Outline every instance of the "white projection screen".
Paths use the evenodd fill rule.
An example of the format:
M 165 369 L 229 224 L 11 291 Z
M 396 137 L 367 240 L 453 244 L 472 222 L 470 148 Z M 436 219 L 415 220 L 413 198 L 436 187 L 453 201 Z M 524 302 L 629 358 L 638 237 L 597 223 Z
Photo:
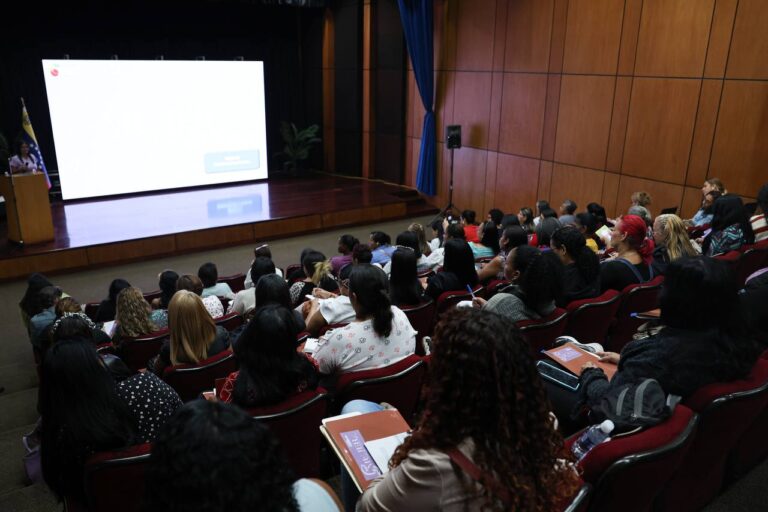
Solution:
M 63 198 L 67 200 L 263 179 L 267 177 L 267 155 L 263 63 L 254 61 L 131 61 L 109 60 L 42 60 Z

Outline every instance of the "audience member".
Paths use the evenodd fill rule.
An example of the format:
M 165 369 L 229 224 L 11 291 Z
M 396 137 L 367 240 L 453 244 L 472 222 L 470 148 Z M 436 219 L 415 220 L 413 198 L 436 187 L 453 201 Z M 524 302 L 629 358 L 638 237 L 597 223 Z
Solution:
M 445 250 L 444 243 L 451 239 L 458 239 L 465 240 L 465 234 L 463 226 L 458 223 L 449 224 L 445 220 L 444 240 L 440 247 L 435 249 L 426 260 L 427 265 L 427 269 L 436 269 L 443 266 Z
M 117 299 L 116 321 L 115 328 L 112 338 L 114 343 L 119 346 L 124 338 L 133 338 L 143 336 L 161 329 L 152 320 L 151 316 L 153 312 L 142 294 L 141 290 L 135 287 L 130 287 L 119 292 Z M 167 313 L 165 316 L 165 324 L 162 328 L 167 327 Z
M 477 233 L 478 225 L 476 221 L 476 212 L 473 210 L 464 210 L 461 214 L 461 223 L 464 228 L 465 235 L 467 242 L 479 242 L 479 238 Z
M 159 288 L 161 292 L 161 296 L 153 300 L 151 305 L 153 309 L 157 309 L 166 310 L 171 299 L 176 291 L 176 287 L 179 276 L 174 270 L 165 270 L 158 275 L 159 284 Z
M 414 250 L 415 255 L 417 258 L 417 272 L 423 272 L 429 270 L 430 268 L 427 257 L 422 254 L 417 235 L 413 232 L 409 231 L 404 231 L 397 236 L 396 241 L 396 248 L 404 247 L 408 247 Z M 391 261 L 386 265 L 384 266 L 384 270 L 387 276 L 391 273 Z
M 421 303 L 424 298 L 424 290 L 417 276 L 417 270 L 415 253 L 409 248 L 399 248 L 392 255 L 392 260 L 391 271 L 389 281 L 389 287 L 390 299 L 392 304 L 399 307 L 417 305 Z
M 669 263 L 659 299 L 663 329 L 652 337 L 631 341 L 623 348 L 621 355 L 614 353 L 600 353 L 601 359 L 618 364 L 618 371 L 609 382 L 603 371 L 588 362 L 582 374 L 581 394 L 590 406 L 596 406 L 606 393 L 627 383 L 637 383 L 649 377 L 657 380 L 665 392 L 686 398 L 702 386 L 715 382 L 725 382 L 746 377 L 757 358 L 757 348 L 743 332 L 744 324 L 739 306 L 736 282 L 725 263 L 708 258 L 682 258 Z
M 504 212 L 498 208 L 494 208 L 488 211 L 487 217 L 487 221 L 491 221 L 497 228 L 497 229 L 501 230 L 501 226 L 504 216 Z
M 749 220 L 745 212 L 741 198 L 735 195 L 730 194 L 721 196 L 713 203 L 713 217 L 711 225 L 711 232 L 703 240 L 702 251 L 708 256 L 714 256 L 738 249 L 745 244 L 750 244 L 754 242 L 754 234 Z
M 113 321 L 115 319 L 117 294 L 124 289 L 130 287 L 130 283 L 123 279 L 118 279 L 113 280 L 110 284 L 108 292 L 108 298 L 101 301 L 96 312 L 94 320 L 97 323 Z
M 32 273 L 27 280 L 27 288 L 24 295 L 20 301 L 19 306 L 24 326 L 27 331 L 29 331 L 29 319 L 42 311 L 39 306 L 38 293 L 45 287 L 53 286 L 51 282 L 42 274 L 38 273 Z
M 382 265 L 386 265 L 389 261 L 395 249 L 391 244 L 391 239 L 389 235 L 381 231 L 375 231 L 370 233 L 369 246 L 372 252 L 372 263 Z
M 768 213 L 768 182 L 760 189 L 757 195 L 757 203 L 761 213 L 755 215 L 750 218 L 751 227 L 754 234 L 754 242 L 757 243 L 768 239 L 768 223 L 766 220 L 766 216 Z
M 541 199 L 536 202 L 536 216 L 533 220 L 535 226 L 537 226 L 543 217 L 543 214 L 545 210 L 551 209 L 548 201 Z
M 254 250 L 254 258 L 264 257 L 272 260 L 272 255 L 271 250 L 268 244 L 262 244 Z M 244 282 L 244 289 L 255 287 L 255 283 L 252 278 L 251 273 L 251 267 L 248 268 Z M 304 278 L 303 271 L 299 270 L 294 274 L 293 278 L 298 279 Z M 283 278 L 283 273 L 281 269 L 275 266 L 275 274 Z M 312 249 L 304 249 L 302 252 L 302 257 L 307 252 Z M 292 276 L 285 276 L 291 281 Z M 253 260 L 250 265 L 253 266 Z
M 302 266 L 307 277 L 304 280 L 293 283 L 290 288 L 291 303 L 294 308 L 306 300 L 306 296 L 311 293 L 316 286 L 328 291 L 334 292 L 338 290 L 338 286 L 331 273 L 330 263 L 326 260 L 324 255 L 317 251 L 311 251 L 306 254 L 302 260 Z
M 654 247 L 652 241 L 647 239 L 646 225 L 644 220 L 639 217 L 631 215 L 626 215 L 619 220 L 611 231 L 610 245 L 616 251 L 617 257 L 603 262 L 600 268 L 600 279 L 601 293 L 610 288 L 621 292 L 627 285 L 647 282 L 655 277 L 650 263 Z
M 551 217 L 542 217 L 535 229 L 535 233 L 530 242 L 530 245 L 536 246 L 547 251 L 549 249 L 551 237 L 554 232 L 561 227 L 561 225 L 558 219 Z
M 505 274 L 510 281 L 519 283 L 519 286 L 508 287 L 487 301 L 478 297 L 473 300 L 473 306 L 499 314 L 511 322 L 544 318 L 553 313 L 556 308 L 556 301 L 561 294 L 563 266 L 556 255 L 550 251 L 543 253 L 532 246 L 520 246 L 512 251 L 506 261 Z
M 304 303 L 302 308 L 306 322 L 306 330 L 316 337 L 322 328 L 329 325 L 347 323 L 354 321 L 355 313 L 349 298 L 349 277 L 355 265 L 347 265 L 339 272 L 338 294 L 333 293 L 316 287 L 311 291 L 315 298 Z
M 322 374 L 327 375 L 352 371 L 385 367 L 395 363 L 415 352 L 416 334 L 405 314 L 397 306 L 392 306 L 389 298 L 387 277 L 380 268 L 370 265 L 358 265 L 353 268 L 350 277 L 350 299 L 357 317 L 346 326 L 329 331 L 320 338 L 314 357 Z
M 653 219 L 648 209 L 642 206 L 638 205 L 633 205 L 628 208 L 627 215 L 633 215 L 637 216 L 641 218 L 646 222 L 646 226 L 650 228 L 653 224 Z
M 182 403 L 175 391 L 151 373 L 139 373 L 119 383 L 115 382 L 99 356 L 93 344 L 83 339 L 60 340 L 51 347 L 43 362 L 41 372 L 40 407 L 42 417 L 41 458 L 43 476 L 48 486 L 60 500 L 66 496 L 82 503 L 86 502 L 83 488 L 85 460 L 95 452 L 121 448 L 135 444 L 153 441 L 159 429 L 167 419 Z
M 604 207 L 596 202 L 592 202 L 587 205 L 587 212 L 593 215 L 597 224 L 595 231 L 599 229 L 603 226 L 613 227 L 613 223 L 608 221 L 606 211 Z
M 82 307 L 73 297 L 64 297 L 59 300 L 55 307 L 56 320 L 50 325 L 45 334 L 45 345 L 42 349 L 46 350 L 51 344 L 57 340 L 56 333 L 64 319 L 72 319 L 77 318 L 86 324 L 89 329 L 87 335 L 83 336 L 89 339 L 96 345 L 107 343 L 111 343 L 111 339 L 107 333 L 97 327 L 95 323 L 82 311 Z M 62 335 L 58 334 L 58 339 L 63 339 Z
M 253 288 L 246 288 L 236 293 L 235 298 L 229 305 L 227 312 L 229 314 L 235 312 L 241 315 L 246 316 L 253 310 L 256 304 L 256 296 Z M 263 256 L 259 256 L 254 259 L 249 272 L 253 283 L 257 284 L 261 277 L 269 275 L 275 274 L 275 266 L 273 261 L 269 258 Z
M 635 192 L 631 195 L 631 206 L 637 206 L 642 207 L 649 211 L 648 208 L 652 203 L 652 197 L 647 192 L 643 191 Z M 649 218 L 653 218 L 652 217 L 649 212 Z
M 354 246 L 352 253 L 352 264 L 356 265 L 361 263 L 368 264 L 372 264 L 372 253 L 370 249 L 366 244 L 359 243 Z
M 560 259 L 563 264 L 563 284 L 562 293 L 557 303 L 559 307 L 564 307 L 572 301 L 595 297 L 600 294 L 600 264 L 597 255 L 587 247 L 585 239 L 578 229 L 572 226 L 567 226 L 559 229 L 553 233 L 551 240 L 551 249 Z
M 210 295 L 202 298 L 203 284 L 199 277 L 192 275 L 181 275 L 177 282 L 177 290 L 185 290 L 190 291 L 201 297 L 202 302 L 208 312 L 212 318 L 218 318 L 224 315 L 224 309 L 221 301 L 217 295 Z
M 566 199 L 560 207 L 560 213 L 559 220 L 563 226 L 576 223 L 575 214 L 577 209 L 577 205 L 574 201 L 570 199 Z
M 260 278 L 255 289 L 255 309 L 257 309 L 271 304 L 275 304 L 286 308 L 291 309 L 291 304 L 289 287 L 286 281 L 281 277 L 276 274 L 265 275 Z M 305 323 L 301 312 L 297 311 L 293 311 L 297 324 L 303 332 L 306 328 Z
M 709 227 L 711 223 L 713 215 L 712 211 L 712 207 L 717 198 L 719 198 L 722 194 L 718 191 L 713 189 L 705 194 L 700 208 L 691 220 L 685 222 L 694 227 Z
M 661 214 L 655 220 L 653 226 L 653 236 L 655 244 L 655 248 L 653 252 L 653 260 L 652 264 L 655 275 L 661 275 L 665 274 L 667 265 L 672 261 L 685 257 L 694 257 L 700 255 L 700 249 L 689 237 L 683 222 L 677 215 L 671 214 Z
M 528 245 L 528 237 L 523 228 L 518 225 L 513 225 L 505 229 L 500 240 L 500 253 L 490 261 L 482 266 L 478 272 L 478 278 L 480 282 L 487 282 L 493 279 L 504 279 L 504 268 L 506 259 L 511 250 L 522 245 Z
M 487 221 L 479 226 L 478 230 L 479 242 L 469 242 L 469 245 L 475 259 L 484 258 L 490 258 L 494 257 L 498 254 L 500 249 L 499 244 L 499 236 L 498 229 L 494 223 L 490 221 Z
M 166 368 L 173 365 L 188 364 L 196 364 L 229 348 L 229 333 L 222 327 L 215 324 L 198 295 L 188 290 L 179 290 L 172 299 L 168 309 L 168 318 L 169 340 L 162 345 L 159 355 L 148 365 L 156 374 L 161 376 Z
M 305 354 L 296 351 L 296 339 L 301 330 L 291 310 L 276 304 L 271 304 L 259 308 L 238 339 L 235 348 L 235 352 L 239 365 L 239 370 L 228 376 L 220 392 L 220 399 L 225 402 L 231 402 L 245 408 L 258 407 L 278 404 L 296 393 L 316 388 L 319 380 L 317 368 Z
M 422 224 L 418 223 L 412 223 L 408 226 L 407 230 L 412 232 L 416 234 L 417 236 L 420 252 L 427 258 L 431 253 L 431 248 L 427 242 L 426 237 L 426 233 L 424 228 Z
M 430 256 L 432 255 L 431 253 L 442 246 L 444 239 L 444 235 L 445 229 L 444 224 L 445 222 L 447 226 L 447 221 L 444 217 L 438 216 L 430 223 L 430 228 L 432 229 L 433 237 L 429 242 L 430 249 L 431 251 Z
M 517 214 L 520 225 L 529 235 L 534 233 L 535 227 L 533 212 L 530 207 L 522 207 Z
M 437 327 L 425 398 L 424 411 L 413 432 L 396 451 L 391 461 L 391 470 L 368 487 L 359 501 L 358 510 L 363 512 L 398 510 L 558 510 L 579 487 L 578 476 L 564 457 L 563 441 L 554 424 L 544 390 L 527 345 L 498 315 L 471 310 L 458 310 L 444 317 Z M 481 480 L 466 473 L 456 460 L 464 460 L 484 476 Z M 348 407 L 355 409 L 357 402 L 351 402 Z M 361 403 L 376 409 L 377 404 Z
M 286 277 L 287 281 L 291 284 L 306 278 L 306 274 L 304 273 L 304 269 L 302 263 L 307 255 L 312 252 L 318 252 L 311 248 L 304 248 L 300 254 L 299 264 L 298 268 L 293 269 Z
M 520 220 L 517 214 L 506 214 L 502 219 L 500 230 L 501 233 L 508 228 L 514 226 L 521 226 Z
M 211 262 L 207 262 L 198 269 L 197 275 L 203 286 L 201 297 L 205 298 L 210 296 L 223 297 L 231 300 L 234 299 L 235 295 L 228 283 L 221 283 L 217 282 L 218 278 L 218 270 L 215 264 Z
M 585 238 L 586 244 L 593 252 L 598 253 L 601 249 L 605 249 L 605 244 L 601 238 L 596 234 L 597 226 L 597 220 L 593 214 L 586 212 L 576 214 L 576 226 Z
M 436 301 L 442 293 L 450 291 L 467 291 L 467 286 L 474 288 L 478 281 L 477 273 L 475 269 L 472 251 L 467 242 L 459 239 L 451 239 L 445 243 L 445 257 L 443 270 L 428 278 L 425 294 Z
M 340 237 L 338 241 L 338 251 L 340 255 L 332 257 L 330 261 L 331 269 L 333 275 L 338 275 L 339 270 L 346 265 L 352 263 L 352 251 L 355 245 L 359 244 L 359 240 L 350 234 L 345 234 Z
M 46 286 L 37 293 L 35 307 L 30 311 L 39 311 L 29 319 L 29 332 L 30 340 L 35 348 L 43 349 L 46 342 L 46 335 L 48 327 L 56 320 L 56 315 L 55 308 L 62 295 L 61 289 L 54 286 Z
M 251 511 L 262 510 L 286 512 L 303 511 L 329 512 L 339 510 L 335 495 L 325 483 L 319 480 L 300 479 L 296 482 L 285 460 L 280 445 L 269 427 L 255 420 L 239 408 L 218 402 L 196 401 L 183 405 L 159 432 L 148 464 L 145 495 L 145 510 L 149 512 L 170 512 Z

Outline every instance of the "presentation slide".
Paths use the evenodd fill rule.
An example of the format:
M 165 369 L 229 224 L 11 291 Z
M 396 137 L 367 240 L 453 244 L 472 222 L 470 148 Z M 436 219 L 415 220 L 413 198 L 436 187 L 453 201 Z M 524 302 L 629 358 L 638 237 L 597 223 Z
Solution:
M 107 60 L 42 60 L 63 199 L 76 199 L 263 179 L 267 177 L 267 155 L 263 63 L 252 61 L 134 61 Z

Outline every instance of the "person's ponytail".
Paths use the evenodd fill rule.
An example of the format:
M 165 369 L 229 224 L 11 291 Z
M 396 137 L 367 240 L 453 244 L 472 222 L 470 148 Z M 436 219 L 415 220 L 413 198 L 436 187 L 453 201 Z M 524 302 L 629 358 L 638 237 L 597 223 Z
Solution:
M 389 294 L 389 284 L 385 273 L 378 267 L 367 264 L 361 264 L 354 267 L 350 275 L 350 293 L 355 295 L 359 310 L 358 315 L 371 316 L 374 330 L 381 338 L 391 335 L 393 316 Z
M 373 317 L 373 327 L 375 332 L 382 337 L 387 337 L 390 335 L 392 328 L 393 314 L 391 308 L 391 303 L 388 289 L 380 289 L 378 293 L 374 294 L 375 302 L 372 313 Z

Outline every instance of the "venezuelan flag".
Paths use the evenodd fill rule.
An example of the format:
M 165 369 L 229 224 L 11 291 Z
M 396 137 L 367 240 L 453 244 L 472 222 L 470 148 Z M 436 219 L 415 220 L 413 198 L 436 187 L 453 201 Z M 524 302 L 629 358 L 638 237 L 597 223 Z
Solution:
M 21 137 L 22 141 L 29 145 L 30 153 L 34 155 L 45 176 L 48 188 L 49 190 L 51 188 L 51 184 L 43 158 L 39 148 L 29 116 L 25 105 L 23 105 L 22 114 L 22 133 Z

